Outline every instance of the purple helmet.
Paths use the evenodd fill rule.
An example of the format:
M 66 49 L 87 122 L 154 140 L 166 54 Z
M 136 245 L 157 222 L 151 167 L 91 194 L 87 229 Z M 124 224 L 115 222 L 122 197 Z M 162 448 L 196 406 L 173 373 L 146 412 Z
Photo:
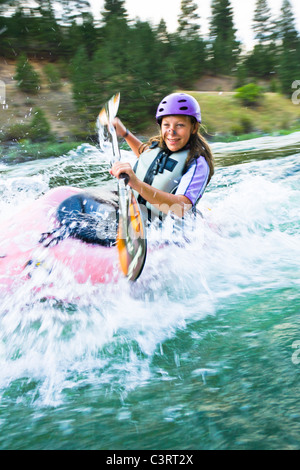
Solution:
M 172 115 L 185 115 L 194 117 L 201 124 L 201 112 L 200 107 L 197 100 L 190 95 L 183 93 L 174 93 L 165 97 L 160 103 L 157 110 L 156 117 L 157 122 L 160 123 L 161 119 L 165 116 Z

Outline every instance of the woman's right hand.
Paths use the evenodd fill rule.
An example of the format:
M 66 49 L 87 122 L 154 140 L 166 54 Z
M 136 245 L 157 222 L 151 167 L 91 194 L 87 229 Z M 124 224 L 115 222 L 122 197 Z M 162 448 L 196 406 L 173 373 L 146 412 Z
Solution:
M 126 133 L 126 128 L 120 119 L 116 117 L 112 122 L 112 123 L 116 130 L 117 135 L 123 138 Z

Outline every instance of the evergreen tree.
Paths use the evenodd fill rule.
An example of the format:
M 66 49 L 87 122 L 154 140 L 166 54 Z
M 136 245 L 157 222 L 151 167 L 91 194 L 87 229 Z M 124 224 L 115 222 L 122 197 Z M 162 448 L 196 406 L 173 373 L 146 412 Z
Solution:
M 253 29 L 255 33 L 255 38 L 258 42 L 262 44 L 271 41 L 273 31 L 271 15 L 271 11 L 268 5 L 267 0 L 257 0 L 256 5 L 253 22 Z
M 72 71 L 73 93 L 75 102 L 79 111 L 87 116 L 91 121 L 95 120 L 99 108 L 110 96 L 118 91 L 122 91 L 128 84 L 128 76 L 127 69 L 130 62 L 128 55 L 129 54 L 128 45 L 129 29 L 126 19 L 126 11 L 123 6 L 124 1 L 117 1 L 111 0 L 105 2 L 103 16 L 103 25 L 99 33 L 99 45 L 92 57 L 88 56 L 87 51 L 90 47 L 90 44 L 80 46 L 72 62 Z
M 104 10 L 102 12 L 102 16 L 104 24 L 107 25 L 111 22 L 115 22 L 116 20 L 127 21 L 127 12 L 124 5 L 125 4 L 125 0 L 105 0 L 104 6 Z
M 205 60 L 205 44 L 199 35 L 200 31 L 199 16 L 197 12 L 198 6 L 193 0 L 181 0 L 181 11 L 178 20 L 179 25 L 177 30 L 177 34 L 173 35 L 172 42 L 174 53 L 174 68 L 176 75 L 176 84 L 181 87 L 186 88 L 192 87 L 194 83 L 200 76 L 203 73 Z
M 92 103 L 94 97 L 93 92 L 95 84 L 94 85 L 93 75 L 89 58 L 86 50 L 84 46 L 81 46 L 78 50 L 71 63 L 71 78 L 73 86 L 72 88 L 73 92 L 73 97 L 77 110 L 82 114 L 89 114 L 89 106 L 91 101 Z
M 180 36 L 186 39 L 193 39 L 199 37 L 200 26 L 199 21 L 199 16 L 196 12 L 198 9 L 198 5 L 192 0 L 181 0 L 181 12 L 178 18 L 179 25 L 177 31 Z
M 281 83 L 283 93 L 290 95 L 293 81 L 299 78 L 300 74 L 300 40 L 296 29 L 294 16 L 293 14 L 291 5 L 289 0 L 283 0 L 280 19 L 278 21 L 278 37 L 280 42 L 279 78 Z
M 52 0 L 35 0 L 38 5 L 36 10 L 37 12 L 33 22 L 35 26 L 34 31 L 32 31 L 35 38 L 35 50 L 41 54 L 41 53 L 49 55 L 54 59 L 59 55 L 60 49 L 60 45 L 63 39 L 62 35 L 61 30 L 57 22 L 55 17 L 54 8 L 52 4 Z
M 59 3 L 62 10 L 60 14 L 61 22 L 65 25 L 70 25 L 74 22 L 78 22 L 79 18 L 81 21 L 85 15 L 90 12 L 90 4 L 88 0 L 60 0 Z
M 16 71 L 15 80 L 17 80 L 17 85 L 21 91 L 34 94 L 38 93 L 40 86 L 40 79 L 38 74 L 33 67 L 29 62 L 24 53 L 18 59 L 16 67 Z
M 49 123 L 43 110 L 39 108 L 34 110 L 33 117 L 29 130 L 29 136 L 31 140 L 35 142 L 48 141 L 53 138 L 51 131 L 51 127 Z
M 280 17 L 277 23 L 278 29 L 278 36 L 282 42 L 283 48 L 287 50 L 290 47 L 294 48 L 298 41 L 298 36 L 295 24 L 295 20 L 292 9 L 291 4 L 289 0 L 283 0 Z
M 233 13 L 229 0 L 212 0 L 211 8 L 212 10 L 210 33 L 212 48 L 211 68 L 214 73 L 231 74 L 237 63 L 238 56 L 240 51 L 239 44 L 235 37 L 236 33 L 236 29 L 234 28 Z
M 168 32 L 166 23 L 164 19 L 162 18 L 159 23 L 156 29 L 156 36 L 158 41 L 162 43 L 167 44 L 171 41 L 170 40 Z
M 13 0 L 15 1 L 9 0 L 0 0 L 0 15 L 7 14 L 7 13 L 11 14 L 15 13 L 15 11 L 23 6 L 24 2 L 23 0 Z

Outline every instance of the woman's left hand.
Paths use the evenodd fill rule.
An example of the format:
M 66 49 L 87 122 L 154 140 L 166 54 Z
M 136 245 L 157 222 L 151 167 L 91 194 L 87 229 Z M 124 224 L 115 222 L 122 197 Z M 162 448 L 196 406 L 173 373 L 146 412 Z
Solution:
M 121 173 L 125 173 L 128 175 L 129 179 L 128 185 L 134 189 L 135 189 L 136 186 L 138 182 L 138 179 L 135 174 L 130 164 L 131 163 L 123 162 L 116 162 L 112 167 L 110 170 L 110 174 L 116 177 L 116 178 L 120 178 Z

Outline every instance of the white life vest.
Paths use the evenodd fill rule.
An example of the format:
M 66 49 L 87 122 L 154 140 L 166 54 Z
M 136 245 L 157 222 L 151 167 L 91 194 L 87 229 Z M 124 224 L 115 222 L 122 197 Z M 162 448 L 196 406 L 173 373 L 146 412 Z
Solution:
M 172 153 L 168 151 L 165 151 L 158 147 L 157 147 L 144 151 L 140 156 L 134 168 L 135 174 L 139 179 L 155 188 L 171 194 L 174 194 L 178 186 L 183 175 L 188 155 L 188 150 L 183 150 Z M 152 220 L 156 217 L 160 217 L 161 221 L 164 216 L 160 210 L 148 202 L 138 193 L 134 191 L 135 196 L 139 203 L 145 220 Z

